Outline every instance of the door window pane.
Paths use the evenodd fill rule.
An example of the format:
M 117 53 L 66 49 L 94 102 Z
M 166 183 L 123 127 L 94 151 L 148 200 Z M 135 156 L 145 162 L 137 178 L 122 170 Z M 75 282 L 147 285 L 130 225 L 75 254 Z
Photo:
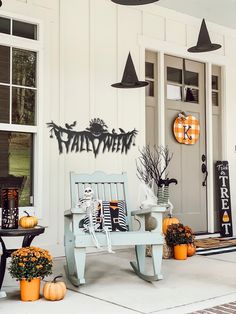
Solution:
M 5 18 L 1 17 L 0 18 L 0 33 L 10 34 L 10 19 Z
M 0 85 L 0 123 L 9 123 L 10 121 L 10 87 L 6 86 L 4 86 Z
M 33 180 L 32 176 L 33 144 L 33 135 L 25 133 L 10 132 L 0 131 L 0 182 L 3 182 L 7 185 L 11 184 L 13 177 L 15 182 L 17 177 L 22 184 L 23 189 L 20 197 L 19 206 L 26 206 L 33 205 L 30 202 L 30 197 L 32 194 L 32 184 Z
M 180 86 L 172 85 L 168 84 L 167 87 L 167 99 L 170 100 L 181 101 L 182 99 L 182 88 Z
M 145 68 L 146 74 L 145 74 L 147 78 L 151 78 L 154 79 L 154 64 L 149 62 L 146 62 L 145 64 Z
M 182 70 L 180 69 L 169 67 L 167 67 L 167 80 L 171 82 L 176 82 L 174 83 L 182 84 Z
M 37 25 L 13 20 L 13 29 L 12 33 L 13 35 L 21 37 L 30 39 L 37 40 Z
M 150 84 L 146 86 L 146 96 L 149 97 L 154 97 L 154 82 L 152 81 L 145 80 Z
M 198 87 L 199 85 L 199 74 L 195 72 L 189 71 L 185 71 L 185 84 L 188 85 L 194 86 Z
M 219 96 L 218 92 L 212 92 L 212 105 L 215 106 L 219 106 Z
M 15 87 L 13 87 L 12 92 L 12 123 L 14 124 L 35 125 L 35 109 L 36 95 L 36 91 L 34 90 L 27 89 Z
M 0 83 L 10 83 L 10 48 L 6 46 L 0 46 Z
M 199 90 L 191 88 L 185 88 L 185 100 L 186 102 L 195 103 L 199 103 Z
M 213 75 L 212 78 L 212 89 L 214 90 L 218 90 L 218 76 Z
M 13 63 L 12 68 L 13 84 L 16 85 L 35 87 L 36 85 L 36 52 L 13 48 L 12 55 L 13 60 L 12 61 Z

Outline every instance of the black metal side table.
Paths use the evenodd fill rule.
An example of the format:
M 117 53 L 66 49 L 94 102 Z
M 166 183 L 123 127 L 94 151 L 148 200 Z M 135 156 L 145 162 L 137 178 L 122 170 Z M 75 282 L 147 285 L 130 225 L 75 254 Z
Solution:
M 24 229 L 19 227 L 19 229 L 1 229 L 0 227 L 0 241 L 2 248 L 2 252 L 0 268 L 0 298 L 6 296 L 5 292 L 1 291 L 3 281 L 5 273 L 6 267 L 6 262 L 7 258 L 11 256 L 11 253 L 15 251 L 17 249 L 7 249 L 3 240 L 3 237 L 23 237 L 22 247 L 26 247 L 30 246 L 32 242 L 35 237 L 45 232 L 45 227 L 39 226 L 34 227 L 36 228 Z

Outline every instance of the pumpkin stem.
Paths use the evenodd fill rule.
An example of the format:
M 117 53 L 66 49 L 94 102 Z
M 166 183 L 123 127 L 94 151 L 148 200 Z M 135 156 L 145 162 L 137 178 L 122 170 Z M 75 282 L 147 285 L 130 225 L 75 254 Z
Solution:
M 51 282 L 56 283 L 57 279 L 64 277 L 61 275 L 57 276 L 53 279 L 53 281 Z
M 30 214 L 26 211 L 23 212 L 27 214 L 27 217 L 30 217 Z

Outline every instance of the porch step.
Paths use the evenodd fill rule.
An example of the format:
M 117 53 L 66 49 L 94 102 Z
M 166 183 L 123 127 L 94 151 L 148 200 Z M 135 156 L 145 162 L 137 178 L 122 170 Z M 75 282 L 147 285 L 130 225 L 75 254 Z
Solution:
M 209 238 L 216 238 L 220 237 L 220 233 L 205 233 L 201 234 L 195 234 L 195 239 L 197 240 Z

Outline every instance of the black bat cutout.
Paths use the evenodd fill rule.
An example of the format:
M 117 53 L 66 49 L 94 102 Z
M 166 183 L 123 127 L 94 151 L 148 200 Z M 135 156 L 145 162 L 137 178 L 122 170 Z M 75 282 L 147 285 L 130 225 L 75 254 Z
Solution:
M 59 153 L 62 154 L 63 153 L 63 149 L 65 146 L 66 153 L 73 152 L 81 152 L 85 151 L 90 152 L 94 152 L 95 159 L 101 149 L 104 154 L 107 150 L 109 152 L 116 153 L 120 152 L 126 154 L 131 147 L 131 145 L 135 145 L 135 138 L 138 133 L 139 132 L 135 129 L 129 132 L 125 132 L 123 129 L 119 128 L 119 133 L 113 127 L 112 132 L 109 132 L 107 126 L 102 119 L 96 118 L 90 121 L 90 126 L 83 131 L 76 131 L 73 129 L 76 125 L 76 120 L 71 124 L 66 123 L 65 128 L 57 125 L 52 121 L 46 125 L 50 128 L 50 138 L 53 138 L 53 132 L 56 137 L 58 142 Z

